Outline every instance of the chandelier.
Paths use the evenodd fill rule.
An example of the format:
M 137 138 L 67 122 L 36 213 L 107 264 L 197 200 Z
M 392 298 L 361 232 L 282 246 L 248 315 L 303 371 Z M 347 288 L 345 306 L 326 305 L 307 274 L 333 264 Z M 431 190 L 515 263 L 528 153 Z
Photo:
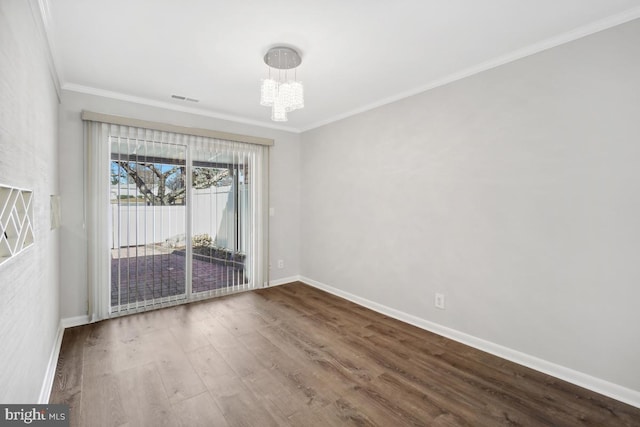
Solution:
M 260 104 L 272 108 L 272 112 L 271 117 L 273 121 L 287 121 L 287 113 L 304 107 L 304 92 L 302 82 L 297 81 L 297 73 L 296 69 L 301 63 L 301 58 L 298 52 L 292 48 L 279 46 L 270 49 L 264 56 L 264 61 L 269 68 L 268 78 L 262 80 Z

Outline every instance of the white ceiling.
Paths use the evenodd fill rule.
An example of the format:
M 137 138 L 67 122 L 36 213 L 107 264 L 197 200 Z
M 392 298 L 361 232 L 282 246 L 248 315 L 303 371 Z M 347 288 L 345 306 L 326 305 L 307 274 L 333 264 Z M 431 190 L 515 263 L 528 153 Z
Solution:
M 251 0 L 40 0 L 44 7 L 44 20 L 61 84 L 64 89 L 93 93 L 217 117 L 297 131 L 309 129 L 400 98 L 629 20 L 640 16 L 640 0 Z M 278 44 L 293 45 L 301 51 L 303 61 L 297 77 L 305 83 L 305 108 L 289 114 L 289 122 L 277 124 L 270 121 L 270 109 L 258 105 L 260 79 L 266 76 L 267 68 L 262 59 L 268 48 Z M 170 99 L 171 93 L 201 100 L 197 104 Z

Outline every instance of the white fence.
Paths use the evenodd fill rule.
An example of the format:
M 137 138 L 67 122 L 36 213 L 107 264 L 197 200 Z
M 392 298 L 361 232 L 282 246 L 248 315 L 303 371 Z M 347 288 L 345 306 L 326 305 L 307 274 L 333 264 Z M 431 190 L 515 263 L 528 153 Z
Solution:
M 184 238 L 186 231 L 186 206 L 147 206 L 143 204 L 111 204 L 111 224 L 110 237 L 112 249 L 120 247 L 165 243 L 173 243 L 179 246 L 184 245 Z M 213 238 L 218 246 L 225 248 L 235 228 L 233 210 L 233 194 L 230 187 L 214 187 L 209 189 L 195 190 L 192 197 L 193 235 L 202 234 L 208 234 Z

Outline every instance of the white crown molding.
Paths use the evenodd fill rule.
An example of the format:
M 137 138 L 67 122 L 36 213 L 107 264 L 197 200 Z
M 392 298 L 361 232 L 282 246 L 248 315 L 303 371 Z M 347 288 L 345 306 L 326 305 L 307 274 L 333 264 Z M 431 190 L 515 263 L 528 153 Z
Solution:
M 415 88 L 374 102 L 361 107 L 314 123 L 299 130 L 305 132 L 397 101 L 459 80 L 535 54 L 607 29 L 631 21 L 640 17 L 640 6 L 626 11 L 586 25 L 534 44 L 476 65 Z
M 60 70 L 56 65 L 55 49 L 51 35 L 51 22 L 48 0 L 29 0 L 32 16 L 36 25 L 41 44 L 45 52 L 48 68 L 57 96 L 59 102 L 61 102 L 61 81 Z
M 266 122 L 244 118 L 243 117 L 219 113 L 205 109 L 181 106 L 167 102 L 154 100 L 150 99 L 92 87 L 69 83 L 63 83 L 62 90 L 99 96 L 144 105 L 193 114 L 224 120 L 267 128 L 295 133 L 300 133 L 300 130 L 295 128 L 277 125 Z
M 430 90 L 523 58 L 633 20 L 640 17 L 640 6 L 626 11 L 580 27 L 570 31 L 465 69 L 404 92 L 376 101 L 355 109 L 298 128 L 273 124 L 269 122 L 255 120 L 233 115 L 215 112 L 207 109 L 181 106 L 170 103 L 72 83 L 65 83 L 61 68 L 56 67 L 56 52 L 50 32 L 51 30 L 48 0 L 30 0 L 33 9 L 37 9 L 39 26 L 45 37 L 49 50 L 48 60 L 50 70 L 58 91 L 60 87 L 64 90 L 94 95 L 172 110 L 278 130 L 296 133 L 301 133 L 371 110 Z
M 640 408 L 640 391 L 633 390 L 545 360 L 518 351 L 444 326 L 363 298 L 306 277 L 301 276 L 300 281 L 311 286 L 335 295 L 393 318 L 489 353 L 504 359 L 517 363 L 595 392 L 612 398 L 633 406 Z
M 61 99 L 61 90 L 71 91 L 115 99 L 151 106 L 225 120 L 295 133 L 300 133 L 299 129 L 285 126 L 277 125 L 257 120 L 247 119 L 242 117 L 214 112 L 210 110 L 181 106 L 169 103 L 131 95 L 65 82 L 63 71 L 58 65 L 62 63 L 57 55 L 52 29 L 53 23 L 50 12 L 49 0 L 29 0 L 33 17 L 37 25 L 39 34 L 46 49 L 49 69 L 57 94 L 59 103 Z

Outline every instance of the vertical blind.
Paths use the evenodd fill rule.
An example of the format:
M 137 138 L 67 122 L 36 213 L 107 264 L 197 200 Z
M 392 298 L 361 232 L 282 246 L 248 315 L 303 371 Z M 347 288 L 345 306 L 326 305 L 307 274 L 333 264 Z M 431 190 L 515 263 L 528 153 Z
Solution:
M 151 129 L 85 120 L 85 135 L 87 152 L 85 201 L 88 242 L 89 309 L 92 322 L 115 315 L 135 312 L 263 286 L 268 280 L 268 146 Z

